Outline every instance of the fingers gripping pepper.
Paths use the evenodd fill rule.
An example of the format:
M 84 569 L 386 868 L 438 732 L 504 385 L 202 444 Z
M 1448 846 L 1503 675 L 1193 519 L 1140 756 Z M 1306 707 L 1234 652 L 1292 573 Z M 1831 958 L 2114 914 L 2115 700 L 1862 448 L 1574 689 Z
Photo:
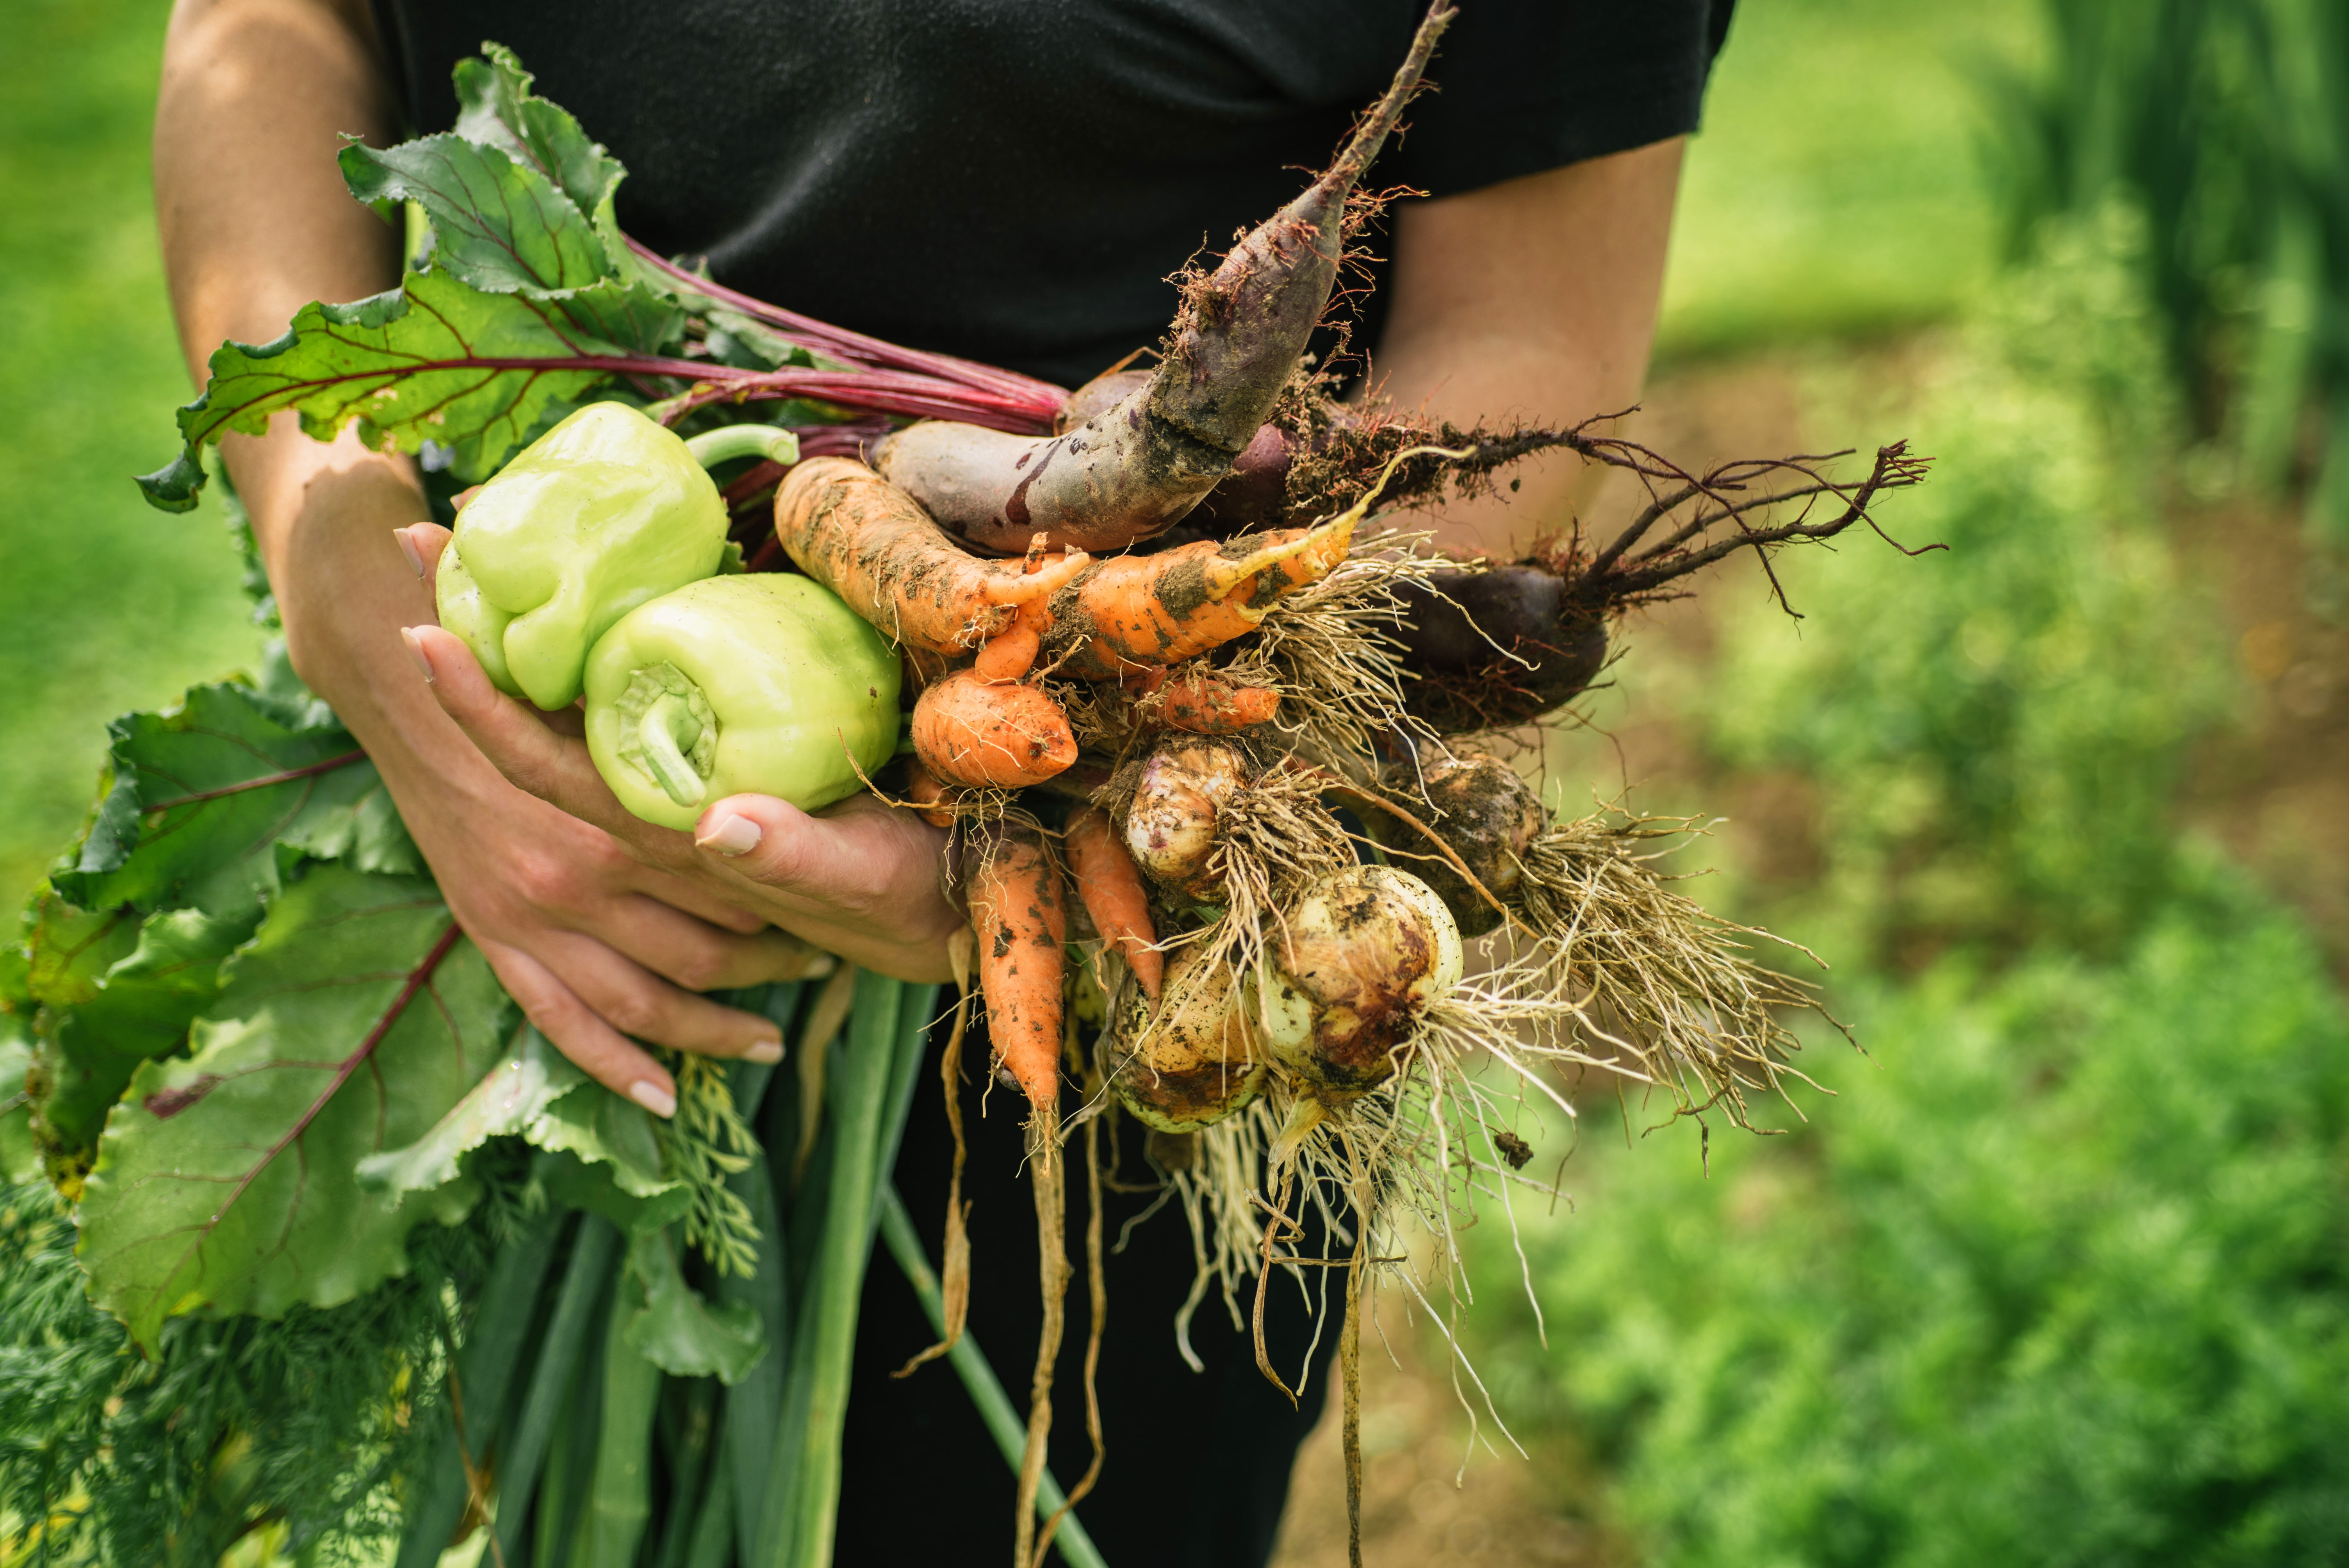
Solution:
M 577 699 L 589 651 L 608 628 L 639 604 L 718 571 L 725 545 L 728 514 L 702 463 L 757 451 L 796 449 L 787 432 L 756 426 L 732 427 L 691 444 L 622 404 L 597 403 L 578 410 L 535 441 L 477 491 L 460 513 L 435 588 L 441 624 L 472 646 L 495 685 L 552 711 Z
M 739 791 L 774 795 L 809 810 L 842 799 L 861 788 L 857 768 L 871 771 L 894 754 L 898 728 L 899 662 L 876 633 L 819 583 L 791 574 L 712 576 L 633 610 L 598 641 L 587 663 L 586 739 L 595 767 L 625 807 L 642 819 L 677 829 L 691 828 L 707 804 Z

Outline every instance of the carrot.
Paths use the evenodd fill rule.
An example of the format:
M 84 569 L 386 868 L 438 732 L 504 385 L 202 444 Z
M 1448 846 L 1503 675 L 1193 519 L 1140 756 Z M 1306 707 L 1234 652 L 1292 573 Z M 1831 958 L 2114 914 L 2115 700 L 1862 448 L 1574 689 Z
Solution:
M 918 814 L 932 826 L 946 828 L 953 824 L 956 815 L 949 810 L 931 809 L 952 799 L 952 792 L 922 765 L 918 757 L 906 760 L 906 797 L 921 809 Z
M 1065 1170 L 1060 1148 L 1059 1067 L 1062 1046 L 1065 916 L 1062 875 L 1033 832 L 1003 830 L 985 852 L 970 888 L 971 927 L 976 934 L 980 984 L 997 1065 L 1019 1084 L 1033 1109 L 1026 1135 L 1038 1229 L 1041 1320 L 1015 1507 L 1015 1568 L 1040 1568 L 1035 1540 L 1036 1500 L 1042 1478 L 1052 1416 L 1051 1388 L 1063 1328 L 1064 1297 L 1070 1273 L 1064 1243 Z
M 1037 627 L 1016 621 L 1011 629 L 984 644 L 973 664 L 978 678 L 991 684 L 1018 681 L 1030 671 L 1040 648 L 1040 635 Z
M 1030 573 L 1021 562 L 979 561 L 952 543 L 913 500 L 853 459 L 820 457 L 794 466 L 778 490 L 775 504 L 776 535 L 792 561 L 894 641 L 931 654 L 964 655 L 1013 626 L 1022 604 L 1046 598 L 1081 571 L 1088 561 L 1081 552 L 1063 555 Z
M 954 671 L 923 689 L 912 716 L 912 738 L 916 758 L 938 782 L 967 787 L 1018 788 L 1044 781 L 1061 772 L 1076 759 L 1079 747 L 1064 713 L 1049 695 L 1034 686 L 989 683 L 968 667 Z
M 1017 438 L 958 421 L 926 420 L 885 439 L 874 453 L 875 467 L 925 505 L 948 532 L 985 551 L 1022 550 L 1033 531 L 1042 529 L 1055 544 L 1091 550 L 1113 550 L 1156 534 L 1187 513 L 1234 468 L 1288 384 L 1330 294 L 1343 250 L 1348 203 L 1361 178 L 1419 88 L 1437 38 L 1454 14 L 1439 0 L 1424 19 L 1391 87 L 1353 131 L 1338 157 L 1307 191 L 1239 241 L 1212 273 L 1187 279 L 1166 354 L 1146 383 L 1065 433 L 1048 438 Z
M 1032 667 L 1041 647 L 1042 634 L 1049 623 L 1044 599 L 1033 599 L 1019 606 L 1010 628 L 993 637 L 981 647 L 973 664 L 979 677 L 991 683 L 1018 680 L 1025 676 Z M 1039 570 L 1039 566 L 1030 565 L 1030 572 Z
M 977 935 L 980 985 L 997 1065 L 1008 1069 L 1035 1108 L 1057 1106 L 1062 1030 L 1063 944 L 1065 937 L 1064 892 L 1061 873 L 1035 835 L 1009 830 L 998 838 L 973 879 L 970 895 L 972 923 Z
M 1065 674 L 1093 680 L 1120 679 L 1148 668 L 1172 666 L 1254 630 L 1277 600 L 1327 575 L 1346 558 L 1357 519 L 1350 513 L 1314 529 L 1275 531 L 1228 542 L 1203 541 L 1147 555 L 1127 555 L 1089 562 L 1049 599 L 1042 646 L 1046 660 Z
M 1323 578 L 1345 559 L 1358 518 L 1349 513 L 1314 529 L 1277 531 L 1227 542 L 1203 541 L 1149 555 L 1095 560 L 1079 552 L 1036 557 L 1032 562 L 979 561 L 946 538 L 908 497 L 851 459 L 815 459 L 795 466 L 777 494 L 777 534 L 793 562 L 895 641 L 921 652 L 956 655 L 981 648 L 999 679 L 1034 663 L 1026 634 L 1062 673 L 1088 679 L 1111 679 L 1181 662 L 1253 630 L 1278 598 Z
M 1155 947 L 1154 930 L 1142 878 L 1107 812 L 1088 805 L 1071 816 L 1064 832 L 1071 875 L 1090 917 L 1104 941 L 1125 960 L 1143 991 L 1154 1002 L 1159 997 L 1164 975 L 1164 956 Z
M 1279 693 L 1268 688 L 1237 686 L 1205 665 L 1194 665 L 1179 672 L 1153 671 L 1137 682 L 1146 696 L 1155 696 L 1154 717 L 1166 727 L 1180 732 L 1202 735 L 1230 735 L 1273 718 L 1278 711 Z

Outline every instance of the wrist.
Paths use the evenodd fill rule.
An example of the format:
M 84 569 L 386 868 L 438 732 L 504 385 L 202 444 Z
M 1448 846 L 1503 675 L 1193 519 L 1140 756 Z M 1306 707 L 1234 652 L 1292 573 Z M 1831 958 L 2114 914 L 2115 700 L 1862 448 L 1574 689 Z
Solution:
M 303 683 L 326 701 L 369 751 L 389 765 L 396 751 L 439 750 L 456 737 L 400 642 L 399 629 L 436 619 L 429 590 L 394 536 L 394 530 L 428 517 L 429 510 L 405 459 L 368 451 L 350 430 L 334 443 L 313 442 L 282 416 L 265 438 L 233 438 L 222 452 L 253 524 L 254 542 L 278 604 L 289 661 Z

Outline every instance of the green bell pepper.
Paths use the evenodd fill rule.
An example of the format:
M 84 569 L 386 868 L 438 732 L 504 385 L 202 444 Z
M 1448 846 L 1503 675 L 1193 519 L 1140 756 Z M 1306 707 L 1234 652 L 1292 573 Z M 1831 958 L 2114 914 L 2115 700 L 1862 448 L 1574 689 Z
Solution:
M 471 645 L 496 686 L 551 711 L 568 706 L 581 696 L 584 665 L 595 641 L 634 607 L 718 571 L 726 545 L 728 513 L 705 465 L 754 453 L 795 461 L 797 443 L 788 432 L 766 426 L 731 426 L 688 442 L 632 407 L 600 402 L 579 409 L 534 441 L 484 485 L 460 512 L 438 574 L 436 596 L 441 624 Z
M 809 811 L 853 794 L 862 786 L 856 769 L 874 770 L 894 755 L 899 729 L 900 661 L 884 638 L 828 589 L 802 575 L 765 573 L 704 578 L 639 606 L 596 642 L 585 667 L 586 739 L 595 766 L 625 807 L 636 816 L 666 827 L 690 829 L 709 804 L 736 792 L 772 794 Z

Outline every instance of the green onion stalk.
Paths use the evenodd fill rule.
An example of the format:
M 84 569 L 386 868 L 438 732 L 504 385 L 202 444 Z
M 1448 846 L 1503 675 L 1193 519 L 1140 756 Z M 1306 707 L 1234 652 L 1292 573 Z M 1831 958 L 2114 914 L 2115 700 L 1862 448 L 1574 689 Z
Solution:
M 823 1096 L 822 1131 L 802 1181 L 763 1152 L 725 1179 L 754 1221 L 760 1238 L 751 1269 L 714 1282 L 715 1313 L 760 1331 L 767 1350 L 730 1382 L 663 1371 L 653 1346 L 629 1330 L 651 1300 L 630 1259 L 632 1243 L 612 1218 L 551 1207 L 506 1241 L 451 1371 L 450 1428 L 415 1488 L 397 1568 L 432 1568 L 469 1521 L 488 1519 L 481 1562 L 522 1568 L 829 1568 L 834 1546 L 843 1434 L 864 1275 L 876 1239 L 885 1243 L 941 1332 L 939 1287 L 889 1180 L 921 1073 L 937 990 L 858 973 L 846 1030 L 821 1072 L 798 1077 Z M 791 1150 L 801 1110 L 792 1076 L 736 1063 L 730 1086 L 736 1107 L 769 1147 Z M 965 1334 L 948 1357 L 1015 1474 L 1025 1427 L 975 1342 Z M 1073 1517 L 1064 1520 L 1055 1542 L 1070 1568 L 1104 1568 L 1098 1550 Z M 802 990 L 796 984 L 740 999 L 791 1028 Z M 1037 1498 L 1040 1513 L 1059 1510 L 1066 1494 L 1048 1475 Z M 638 1221 L 635 1246 L 660 1241 L 655 1222 Z M 542 1170 L 567 1156 L 541 1155 Z

